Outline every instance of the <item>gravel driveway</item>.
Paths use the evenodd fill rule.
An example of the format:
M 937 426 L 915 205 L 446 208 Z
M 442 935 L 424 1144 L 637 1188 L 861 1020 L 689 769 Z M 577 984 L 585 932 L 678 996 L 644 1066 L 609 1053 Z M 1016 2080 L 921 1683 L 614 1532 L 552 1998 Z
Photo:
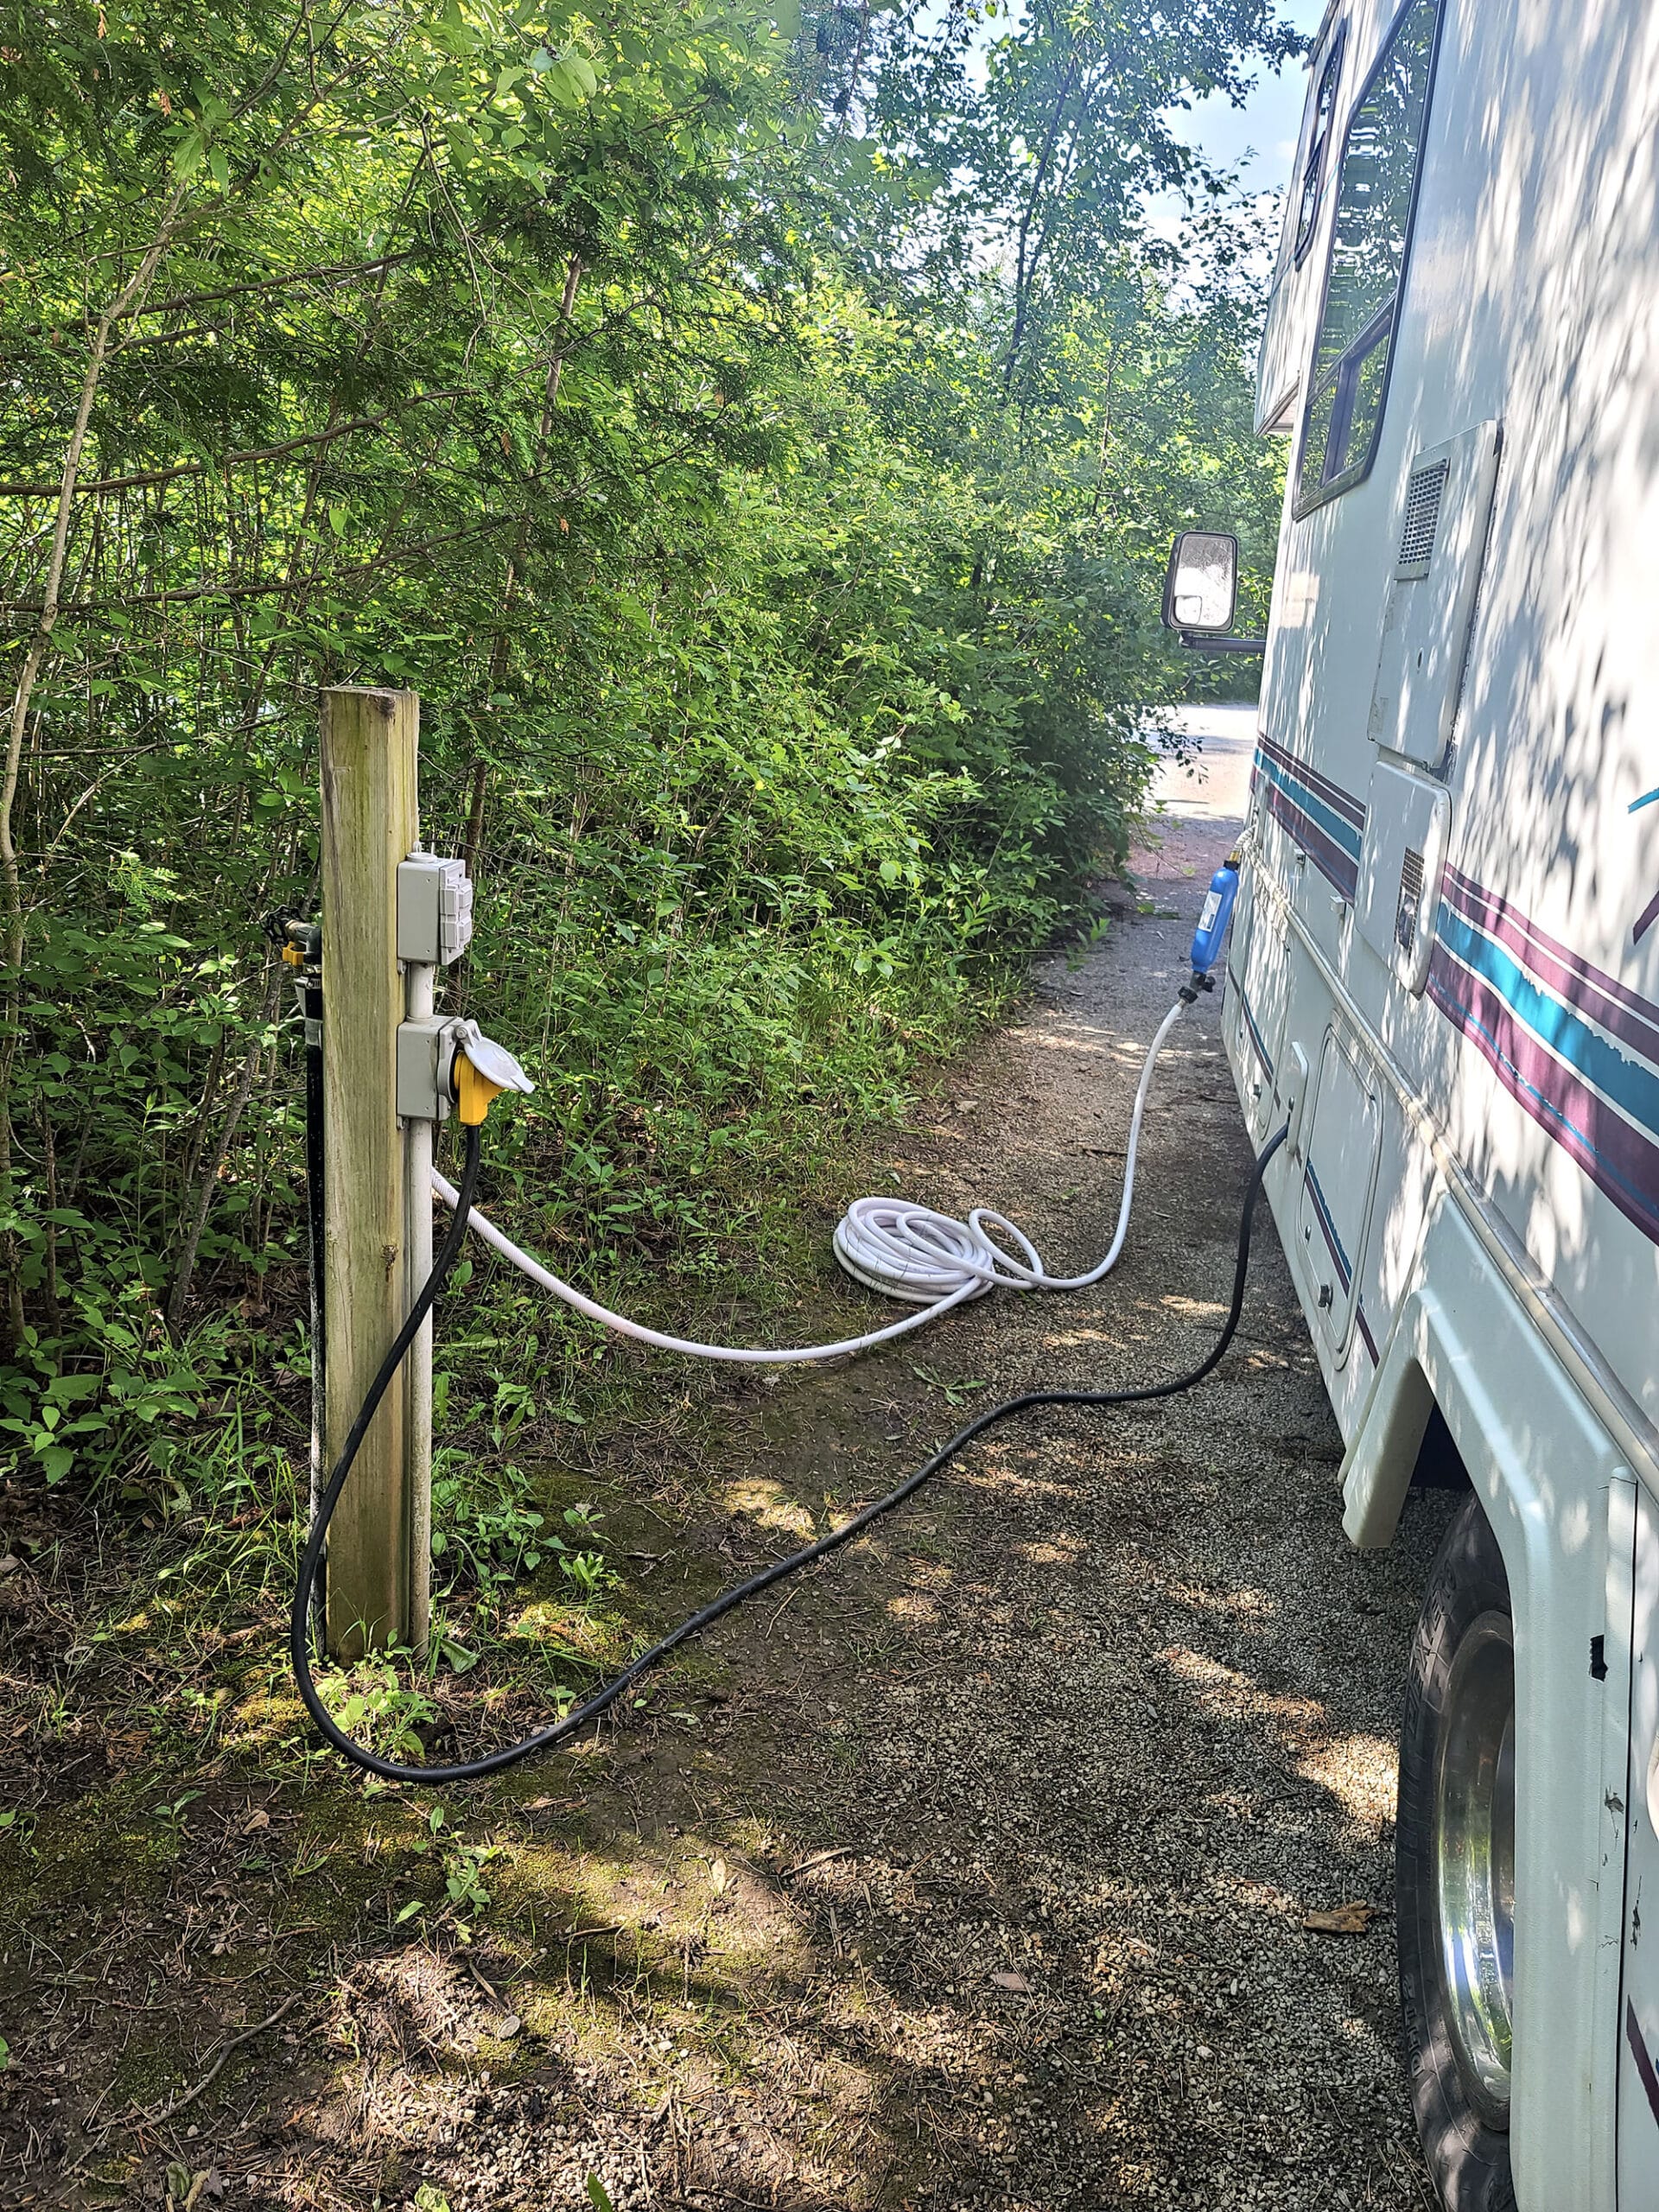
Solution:
M 1449 1509 L 1437 1497 L 1414 1499 L 1390 1554 L 1357 1556 L 1341 1535 L 1336 1472 L 1342 1448 L 1272 1229 L 1259 1243 L 1241 1336 L 1216 1378 L 1190 1397 L 1114 1414 L 1037 1414 L 993 1433 L 918 1516 L 935 1531 L 931 1554 L 894 1528 L 887 1573 L 865 1583 L 903 1633 L 892 1669 L 850 1675 L 842 1692 L 860 1783 L 843 1818 L 866 1847 L 811 1879 L 819 1929 L 858 1946 L 872 2012 L 929 2145 L 882 2202 L 1028 2208 L 1133 2202 L 1230 2209 L 1427 2204 L 1397 2048 L 1391 1897 L 1396 1704 L 1417 1597 Z M 1202 891 L 1239 827 L 1254 738 L 1249 709 L 1205 715 L 1206 752 L 1195 772 L 1165 775 L 1170 819 L 1138 868 L 1155 912 L 1123 924 L 1083 966 L 1049 962 L 1022 1016 L 959 1076 L 944 1133 L 894 1153 L 908 1185 L 955 1211 L 978 1194 L 1017 1216 L 1055 1264 L 1084 1265 L 1105 1246 L 1117 1195 L 1122 1135 L 1144 1041 L 1174 995 Z M 1147 1116 L 1132 1242 L 1098 1293 L 989 1303 L 928 1345 L 927 1373 L 1002 1395 L 1048 1381 L 1090 1386 L 1154 1377 L 1192 1363 L 1223 1313 L 1249 1154 L 1211 1000 L 1176 1032 Z M 1352 1904 L 1373 1910 L 1366 1933 L 1315 1933 L 1306 1916 Z

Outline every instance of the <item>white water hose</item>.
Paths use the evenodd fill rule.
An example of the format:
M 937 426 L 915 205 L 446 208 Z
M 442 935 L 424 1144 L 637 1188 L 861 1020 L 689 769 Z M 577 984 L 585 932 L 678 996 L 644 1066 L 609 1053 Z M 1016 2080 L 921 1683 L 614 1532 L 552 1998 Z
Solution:
M 1128 1234 L 1143 1114 L 1158 1057 L 1186 1001 L 1178 997 L 1153 1038 L 1135 1096 L 1126 1147 L 1124 1178 L 1116 1230 L 1106 1256 L 1089 1272 L 1064 1278 L 1048 1273 L 1036 1248 L 1015 1224 L 993 1210 L 976 1207 L 963 1220 L 893 1198 L 867 1197 L 853 1201 L 835 1231 L 834 1249 L 842 1268 L 867 1287 L 921 1309 L 882 1328 L 825 1345 L 784 1348 L 718 1346 L 681 1338 L 650 1328 L 603 1306 L 550 1272 L 474 1207 L 468 1226 L 531 1280 L 575 1310 L 601 1325 L 656 1350 L 711 1360 L 753 1364 L 800 1363 L 842 1357 L 894 1339 L 996 1287 L 1063 1291 L 1087 1287 L 1103 1280 L 1116 1264 Z M 432 1190 L 450 1208 L 457 1202 L 457 1187 L 434 1171 Z M 1020 1258 L 1005 1249 L 989 1232 L 995 1231 L 1017 1246 Z

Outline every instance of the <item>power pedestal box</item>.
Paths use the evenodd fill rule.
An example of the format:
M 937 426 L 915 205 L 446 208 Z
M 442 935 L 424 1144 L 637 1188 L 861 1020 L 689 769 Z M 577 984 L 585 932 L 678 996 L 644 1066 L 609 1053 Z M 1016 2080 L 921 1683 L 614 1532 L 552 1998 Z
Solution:
M 399 864 L 397 871 L 397 950 L 398 960 L 427 965 L 447 965 L 458 958 L 469 944 L 473 932 L 473 887 L 462 860 L 416 853 Z
M 401 1119 L 437 1122 L 446 1121 L 454 1109 L 453 1076 L 455 1021 L 454 1016 L 433 1015 L 407 1020 L 397 1028 L 396 1044 L 396 1104 Z

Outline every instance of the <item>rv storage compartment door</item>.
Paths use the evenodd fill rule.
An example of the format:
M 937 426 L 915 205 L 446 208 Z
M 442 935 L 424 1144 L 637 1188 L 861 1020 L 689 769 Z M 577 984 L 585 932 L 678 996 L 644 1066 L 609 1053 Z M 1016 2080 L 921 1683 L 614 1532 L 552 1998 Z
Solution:
M 1319 1324 L 1339 1366 L 1346 1357 L 1379 1153 L 1380 1113 L 1376 1089 L 1367 1072 L 1332 1028 L 1325 1033 L 1314 1095 L 1312 1129 L 1306 1147 L 1299 1222 L 1301 1263 L 1313 1294 Z
M 1361 935 L 1410 992 L 1420 996 L 1426 986 L 1450 825 L 1450 796 L 1443 785 L 1387 759 L 1379 761 L 1371 776 L 1355 909 Z
M 1487 421 L 1415 457 L 1408 471 L 1395 518 L 1395 561 L 1388 595 L 1369 724 L 1370 736 L 1378 745 L 1432 766 L 1440 764 L 1452 735 L 1491 515 L 1500 442 L 1498 423 Z
M 1659 2212 L 1659 1506 L 1649 1491 L 1639 1496 L 1636 1559 L 1636 1614 L 1631 1688 L 1627 1870 L 1618 2076 L 1618 2212 Z

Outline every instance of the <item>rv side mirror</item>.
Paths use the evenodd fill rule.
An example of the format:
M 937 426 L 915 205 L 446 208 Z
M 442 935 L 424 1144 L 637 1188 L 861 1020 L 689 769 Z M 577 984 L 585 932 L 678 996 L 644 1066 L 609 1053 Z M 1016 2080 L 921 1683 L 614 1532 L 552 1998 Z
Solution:
M 1181 632 L 1208 637 L 1229 632 L 1234 619 L 1237 590 L 1238 547 L 1236 537 L 1225 533 L 1188 530 L 1175 537 L 1166 574 L 1162 613 L 1164 626 Z

